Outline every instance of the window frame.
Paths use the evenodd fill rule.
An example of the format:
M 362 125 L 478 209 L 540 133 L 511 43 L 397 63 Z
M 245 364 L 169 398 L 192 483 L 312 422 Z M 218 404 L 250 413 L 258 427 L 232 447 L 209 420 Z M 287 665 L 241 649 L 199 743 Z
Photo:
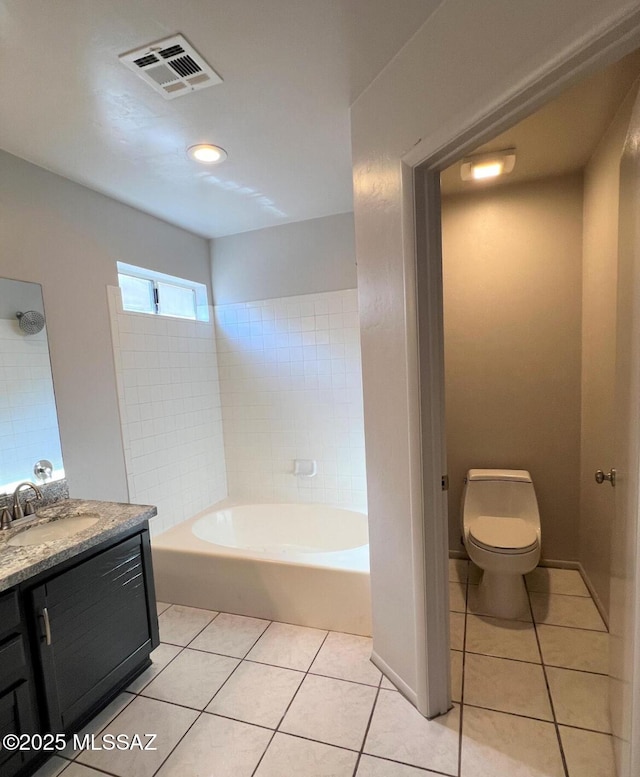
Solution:
M 186 321 L 201 321 L 208 322 L 210 318 L 207 289 L 206 285 L 198 282 L 117 261 L 118 287 L 122 290 L 120 284 L 120 276 L 142 279 L 151 283 L 153 300 L 152 305 L 153 309 L 141 311 L 126 308 L 123 300 L 123 308 L 125 312 L 144 315 L 152 315 Z M 160 293 L 159 284 L 163 284 L 191 290 L 193 294 L 194 308 L 194 316 L 183 316 L 164 312 L 160 312 Z

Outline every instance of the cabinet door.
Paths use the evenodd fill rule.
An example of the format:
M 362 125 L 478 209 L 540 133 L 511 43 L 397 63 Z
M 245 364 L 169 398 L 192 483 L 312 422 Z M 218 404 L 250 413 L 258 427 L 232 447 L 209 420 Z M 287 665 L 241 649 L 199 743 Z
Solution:
M 137 535 L 60 574 L 33 590 L 32 599 L 40 635 L 40 652 L 49 722 L 52 731 L 66 731 L 93 711 L 103 697 L 145 660 L 154 644 L 152 622 L 149 613 L 146 582 L 147 574 L 142 535 Z
M 36 731 L 30 694 L 27 681 L 23 681 L 13 688 L 0 694 L 0 743 L 7 734 L 31 734 Z M 0 745 L 0 777 L 11 777 L 19 772 L 25 764 L 27 760 L 33 756 L 32 751 L 11 751 L 3 750 Z

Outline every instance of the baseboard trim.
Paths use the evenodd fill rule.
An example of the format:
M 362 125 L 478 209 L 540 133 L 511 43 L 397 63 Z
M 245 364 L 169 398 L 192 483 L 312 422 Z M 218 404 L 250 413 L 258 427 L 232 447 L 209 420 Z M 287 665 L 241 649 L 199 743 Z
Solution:
M 589 578 L 581 562 L 542 558 L 539 562 L 538 566 L 542 567 L 575 570 L 579 572 L 606 626 L 609 628 L 609 616 L 595 588 Z M 468 555 L 461 551 L 453 550 L 449 550 L 449 558 L 454 559 L 464 559 L 468 560 Z
M 570 569 L 580 571 L 580 563 L 577 561 L 567 561 L 563 560 L 542 558 L 537 566 L 552 568 L 566 569 Z
M 578 562 L 578 570 L 581 575 L 604 622 L 608 631 L 609 627 L 609 616 L 603 604 L 587 574 L 584 568 L 580 562 Z
M 374 650 L 371 655 L 371 661 L 383 674 L 410 702 L 414 707 L 417 706 L 417 695 L 388 665 L 384 660 L 380 658 Z

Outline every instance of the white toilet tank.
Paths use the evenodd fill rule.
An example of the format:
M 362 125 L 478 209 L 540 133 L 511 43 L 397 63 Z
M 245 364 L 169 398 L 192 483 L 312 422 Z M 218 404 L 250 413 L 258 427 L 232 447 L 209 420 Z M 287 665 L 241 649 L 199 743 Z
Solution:
M 540 517 L 534 487 L 529 472 L 522 470 L 498 470 L 472 469 L 468 471 L 462 497 L 461 520 L 463 531 L 466 537 L 468 523 L 480 516 L 488 516 L 520 518 L 535 524 L 539 531 Z

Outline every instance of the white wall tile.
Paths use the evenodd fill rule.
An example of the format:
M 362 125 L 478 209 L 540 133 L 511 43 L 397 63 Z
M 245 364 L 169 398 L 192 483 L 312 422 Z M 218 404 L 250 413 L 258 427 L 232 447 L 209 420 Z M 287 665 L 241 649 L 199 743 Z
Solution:
M 220 368 L 220 386 L 229 496 L 239 500 L 254 499 L 329 503 L 353 509 L 366 510 L 366 491 L 359 327 L 356 289 L 217 306 L 215 311 L 217 346 Z M 316 459 L 319 474 L 310 480 L 293 476 L 294 458 Z
M 221 407 L 214 324 L 122 312 L 119 288 L 109 288 L 109 300 L 123 439 L 130 501 L 157 505 L 159 515 L 151 521 L 153 534 L 165 530 L 227 496 Z

